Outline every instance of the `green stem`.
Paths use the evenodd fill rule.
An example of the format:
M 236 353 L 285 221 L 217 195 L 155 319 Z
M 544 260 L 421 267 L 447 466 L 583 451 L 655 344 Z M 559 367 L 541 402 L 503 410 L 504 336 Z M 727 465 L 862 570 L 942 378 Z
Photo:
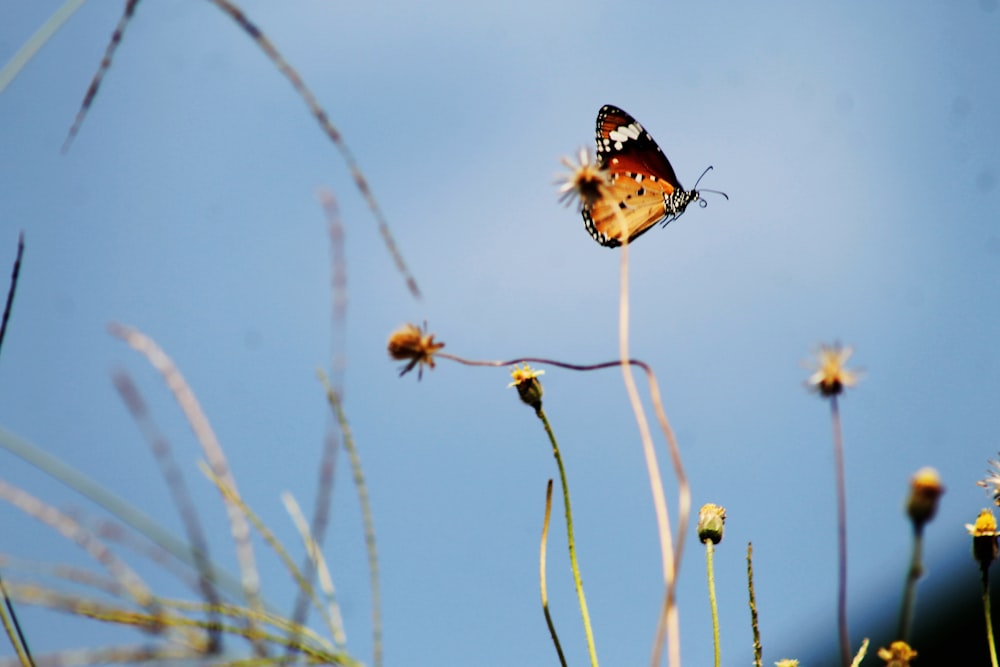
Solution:
M 325 373 L 320 369 L 318 376 L 324 387 L 328 403 L 333 410 L 342 434 L 344 447 L 347 452 L 361 511 L 364 535 L 369 571 L 369 583 L 372 599 L 373 664 L 378 667 L 383 665 L 382 621 L 379 567 L 376 540 L 376 536 L 372 510 L 359 452 L 353 437 L 340 396 L 331 386 Z
M 713 640 L 714 650 L 714 663 L 715 667 L 720 667 L 720 641 L 719 624 L 714 576 L 714 543 L 710 540 L 705 540 L 706 552 L 706 558 L 707 576 L 712 619 Z
M 846 523 L 846 490 L 843 445 L 837 395 L 832 395 L 831 400 L 832 424 L 833 431 L 837 500 L 838 569 L 838 624 L 842 663 L 843 667 L 849 667 L 852 661 L 847 620 L 847 546 Z
M 591 665 L 597 667 L 598 662 L 591 624 L 576 555 L 570 498 L 565 470 L 558 444 L 549 422 L 543 410 L 538 406 L 536 414 L 542 422 L 550 440 L 559 471 L 563 494 L 570 561 L 584 625 Z
M 549 609 L 548 600 L 546 571 L 547 553 L 547 540 L 551 510 L 552 480 L 549 479 L 547 485 L 545 510 L 540 547 L 540 588 L 543 611 L 550 634 L 560 662 L 561 667 L 568 667 Z
M 988 641 L 990 652 L 992 667 L 998 667 L 998 663 L 991 618 L 991 609 L 989 589 L 988 564 L 982 568 L 983 602 Z
M 904 594 L 901 607 L 897 639 L 908 643 L 915 602 L 916 585 L 923 572 L 922 559 L 923 523 L 915 523 L 912 557 L 904 587 Z

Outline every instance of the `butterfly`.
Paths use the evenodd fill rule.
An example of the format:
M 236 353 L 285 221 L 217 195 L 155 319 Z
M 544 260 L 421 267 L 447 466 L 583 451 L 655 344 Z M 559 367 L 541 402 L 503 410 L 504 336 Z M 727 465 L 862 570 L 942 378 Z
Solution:
M 618 247 L 627 239 L 629 243 L 659 223 L 664 226 L 681 215 L 689 204 L 701 199 L 698 189 L 684 190 L 666 156 L 651 135 L 627 112 L 612 105 L 605 105 L 599 110 L 596 123 L 596 146 L 598 167 L 609 171 L 609 180 L 605 196 L 582 208 L 582 214 L 587 230 L 596 241 L 605 247 Z

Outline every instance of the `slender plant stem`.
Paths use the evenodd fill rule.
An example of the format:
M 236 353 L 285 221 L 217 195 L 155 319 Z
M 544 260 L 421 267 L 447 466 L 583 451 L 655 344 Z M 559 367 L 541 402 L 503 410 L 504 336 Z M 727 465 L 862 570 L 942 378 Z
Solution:
M 852 658 L 851 654 L 847 620 L 847 545 L 846 522 L 846 489 L 842 433 L 837 396 L 833 395 L 831 399 L 831 410 L 833 434 L 837 493 L 838 574 L 838 624 L 842 663 L 843 667 L 849 667 Z
M 914 608 L 916 585 L 923 572 L 922 559 L 923 523 L 915 523 L 912 555 L 906 581 L 904 585 L 904 593 L 901 606 L 897 639 L 908 643 Z
M 707 578 L 712 619 L 713 640 L 714 650 L 714 663 L 715 667 L 720 667 L 721 662 L 720 647 L 720 638 L 718 612 L 714 576 L 714 556 L 715 544 L 710 540 L 705 540 L 706 554 L 706 560 Z
M 342 434 L 344 447 L 347 452 L 352 475 L 361 509 L 363 528 L 369 571 L 369 583 L 372 599 L 371 604 L 373 644 L 373 665 L 379 667 L 383 664 L 383 637 L 379 567 L 374 522 L 369 496 L 358 449 L 354 440 L 339 394 L 332 388 L 325 373 L 320 369 L 318 376 L 324 387 L 328 403 L 333 410 Z
M 998 667 L 998 663 L 991 617 L 991 606 L 989 588 L 988 564 L 981 568 L 982 574 L 983 603 L 986 627 L 992 667 Z
M 680 551 L 686 526 L 686 513 L 682 510 L 676 552 L 672 540 L 668 508 L 666 504 L 663 484 L 649 426 L 638 393 L 629 361 L 629 302 L 628 243 L 627 238 L 621 248 L 619 310 L 619 359 L 621 363 L 624 383 L 638 425 L 652 493 L 660 544 L 665 592 L 651 658 L 651 666 L 659 663 L 664 633 L 668 638 L 668 661 L 671 667 L 680 667 L 680 644 L 679 621 L 675 604 L 676 580 Z M 681 503 L 687 489 L 682 468 L 678 467 L 678 475 Z M 619 219 L 623 229 L 627 228 L 620 214 Z
M 560 662 L 561 667 L 568 667 L 550 612 L 548 602 L 546 573 L 547 553 L 547 541 L 551 512 L 552 488 L 554 482 L 550 478 L 547 484 L 545 509 L 540 546 L 540 557 L 539 561 L 540 573 L 540 587 L 542 606 L 547 625 Z
M 14 648 L 23 667 L 33 667 L 34 662 L 11 600 L 1 577 L 0 580 L 0 595 L 3 599 L 4 606 L 0 606 L 0 616 L 9 639 Z
M 753 637 L 754 657 L 754 663 L 755 667 L 762 667 L 762 649 L 758 621 L 758 616 L 755 598 L 755 593 L 753 581 L 752 554 L 752 543 L 748 542 L 747 555 L 747 569 L 749 596 L 749 604 L 751 615 L 751 620 Z
M 15 261 L 12 268 L 11 276 L 11 280 L 0 325 L 0 349 L 2 349 L 3 342 L 11 313 L 17 286 L 24 250 L 24 234 L 23 231 L 19 233 L 18 244 Z
M 35 55 L 76 11 L 83 5 L 86 0 L 68 0 L 46 20 L 46 21 L 20 48 L 3 67 L 0 67 L 0 94 Z
M 598 662 L 591 624 L 576 554 L 575 542 L 569 490 L 564 465 L 556 438 L 543 409 L 539 407 L 535 412 L 543 424 L 553 449 L 553 453 L 559 470 L 564 502 L 569 553 L 576 591 L 578 596 L 591 663 L 592 667 L 597 667 Z

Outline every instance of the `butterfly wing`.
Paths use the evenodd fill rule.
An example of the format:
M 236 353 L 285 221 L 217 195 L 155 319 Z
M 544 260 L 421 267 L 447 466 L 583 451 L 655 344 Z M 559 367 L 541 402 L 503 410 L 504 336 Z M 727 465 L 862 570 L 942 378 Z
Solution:
M 670 219 L 681 212 L 667 207 L 684 192 L 668 159 L 653 138 L 630 114 L 615 106 L 605 105 L 599 111 L 596 124 L 597 157 L 600 165 L 609 171 L 609 196 L 582 210 L 587 231 L 601 244 L 610 247 L 619 246 L 626 239 L 633 240 L 664 219 Z
M 616 247 L 622 244 L 627 238 L 630 242 L 653 227 L 667 216 L 664 201 L 664 193 L 659 184 L 646 178 L 640 174 L 612 173 L 607 195 L 582 211 L 587 230 L 598 243 L 610 247 Z

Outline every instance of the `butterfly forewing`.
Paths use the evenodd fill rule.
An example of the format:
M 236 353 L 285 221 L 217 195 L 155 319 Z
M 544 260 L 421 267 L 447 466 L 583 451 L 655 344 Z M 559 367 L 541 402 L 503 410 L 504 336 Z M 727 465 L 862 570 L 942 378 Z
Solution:
M 671 164 L 652 136 L 627 112 L 611 105 L 606 105 L 599 111 L 596 128 L 597 153 L 602 164 L 611 170 L 612 174 L 625 172 L 642 174 L 652 176 L 669 184 L 668 193 L 681 187 Z
M 605 105 L 599 111 L 596 124 L 596 145 L 599 164 L 609 172 L 610 186 L 608 196 L 583 210 L 586 228 L 600 244 L 611 247 L 619 246 L 626 238 L 631 241 L 662 220 L 669 221 L 681 213 L 689 202 L 697 198 L 697 192 L 684 192 L 668 159 L 652 137 L 630 114 L 615 106 Z

